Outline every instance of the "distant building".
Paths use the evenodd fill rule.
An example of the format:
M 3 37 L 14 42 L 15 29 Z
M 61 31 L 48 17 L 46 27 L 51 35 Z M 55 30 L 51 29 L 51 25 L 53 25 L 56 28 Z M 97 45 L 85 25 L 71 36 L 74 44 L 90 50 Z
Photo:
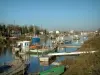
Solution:
M 95 31 L 95 35 L 98 36 L 100 35 L 100 29 L 99 29 Z
M 43 35 L 45 33 L 41 31 L 40 34 Z
M 70 33 L 73 34 L 74 32 L 74 30 L 70 30 Z
M 56 33 L 57 34 L 59 34 L 61 32 L 57 30 Z
M 55 33 L 53 31 L 49 31 L 49 34 Z
M 87 32 L 81 32 L 82 37 L 83 36 L 87 36 Z
M 11 36 L 16 37 L 22 36 L 21 35 L 21 31 L 19 30 L 12 30 L 11 32 Z

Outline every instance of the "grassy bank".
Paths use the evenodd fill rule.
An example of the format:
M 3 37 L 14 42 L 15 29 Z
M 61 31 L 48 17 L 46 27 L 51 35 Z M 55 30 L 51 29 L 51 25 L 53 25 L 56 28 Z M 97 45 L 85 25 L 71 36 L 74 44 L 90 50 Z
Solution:
M 62 62 L 64 65 L 69 65 L 70 66 L 68 70 L 63 74 L 66 75 L 100 75 L 100 37 L 99 36 L 97 37 L 98 36 L 95 37 L 90 39 L 84 43 L 80 49 L 80 51 L 86 51 L 84 50 L 88 51 L 92 50 L 91 51 L 93 50 L 98 51 L 96 53 L 92 54 L 85 54 L 81 55 L 74 60 L 69 59 L 71 60 L 69 60 L 67 59 Z

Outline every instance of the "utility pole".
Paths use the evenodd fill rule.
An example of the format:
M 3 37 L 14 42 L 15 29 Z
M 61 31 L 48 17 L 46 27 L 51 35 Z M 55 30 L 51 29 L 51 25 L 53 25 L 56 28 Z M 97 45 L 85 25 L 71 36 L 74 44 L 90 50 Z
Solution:
M 42 23 L 41 25 L 41 31 L 42 29 Z
M 14 26 L 15 24 L 15 19 L 14 21 Z

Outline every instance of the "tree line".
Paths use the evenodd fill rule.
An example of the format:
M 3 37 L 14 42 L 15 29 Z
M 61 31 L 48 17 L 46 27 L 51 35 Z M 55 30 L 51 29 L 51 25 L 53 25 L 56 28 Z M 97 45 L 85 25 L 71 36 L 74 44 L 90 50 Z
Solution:
M 22 36 L 24 34 L 28 33 L 32 34 L 31 33 L 35 34 L 34 33 L 38 35 L 41 33 L 39 33 L 40 31 L 44 32 L 45 35 L 47 32 L 47 30 L 46 29 L 42 29 L 38 26 L 34 25 L 35 26 L 31 25 L 27 25 L 23 26 L 19 25 L 7 24 L 9 25 L 1 24 L 0 25 L 0 36 L 3 36 L 8 37 L 13 36 L 11 34 L 15 32 L 13 31 L 18 32 L 20 32 Z M 35 30 L 34 31 L 34 29 L 35 29 Z

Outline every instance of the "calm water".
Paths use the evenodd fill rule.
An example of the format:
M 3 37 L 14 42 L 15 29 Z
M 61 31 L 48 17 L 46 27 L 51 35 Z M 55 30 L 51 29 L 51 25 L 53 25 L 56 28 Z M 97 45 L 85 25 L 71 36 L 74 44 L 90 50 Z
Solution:
M 12 55 L 12 51 L 11 48 L 4 48 L 0 50 L 0 65 L 3 65 L 1 64 L 12 62 L 10 61 L 14 60 L 14 55 Z
M 33 55 L 26 55 L 25 57 L 29 58 L 30 64 L 30 66 L 28 70 L 29 73 L 33 73 L 43 71 L 51 68 L 55 65 L 49 64 L 51 65 L 47 65 L 45 66 L 40 64 L 39 59 L 39 58 Z M 14 60 L 15 59 L 13 53 L 12 55 L 12 51 L 11 48 L 5 48 L 2 50 L 0 50 L 0 65 L 5 64 L 3 63 L 8 63 Z M 58 49 L 57 52 L 71 52 L 77 50 L 77 48 L 60 48 L 62 49 Z M 66 58 L 74 58 L 74 56 L 59 56 L 61 57 L 56 57 L 55 61 L 58 62 L 59 62 L 65 59 Z M 73 43 L 71 44 L 68 45 L 81 45 L 81 41 L 73 41 Z M 51 42 L 49 41 L 45 42 L 49 44 Z

